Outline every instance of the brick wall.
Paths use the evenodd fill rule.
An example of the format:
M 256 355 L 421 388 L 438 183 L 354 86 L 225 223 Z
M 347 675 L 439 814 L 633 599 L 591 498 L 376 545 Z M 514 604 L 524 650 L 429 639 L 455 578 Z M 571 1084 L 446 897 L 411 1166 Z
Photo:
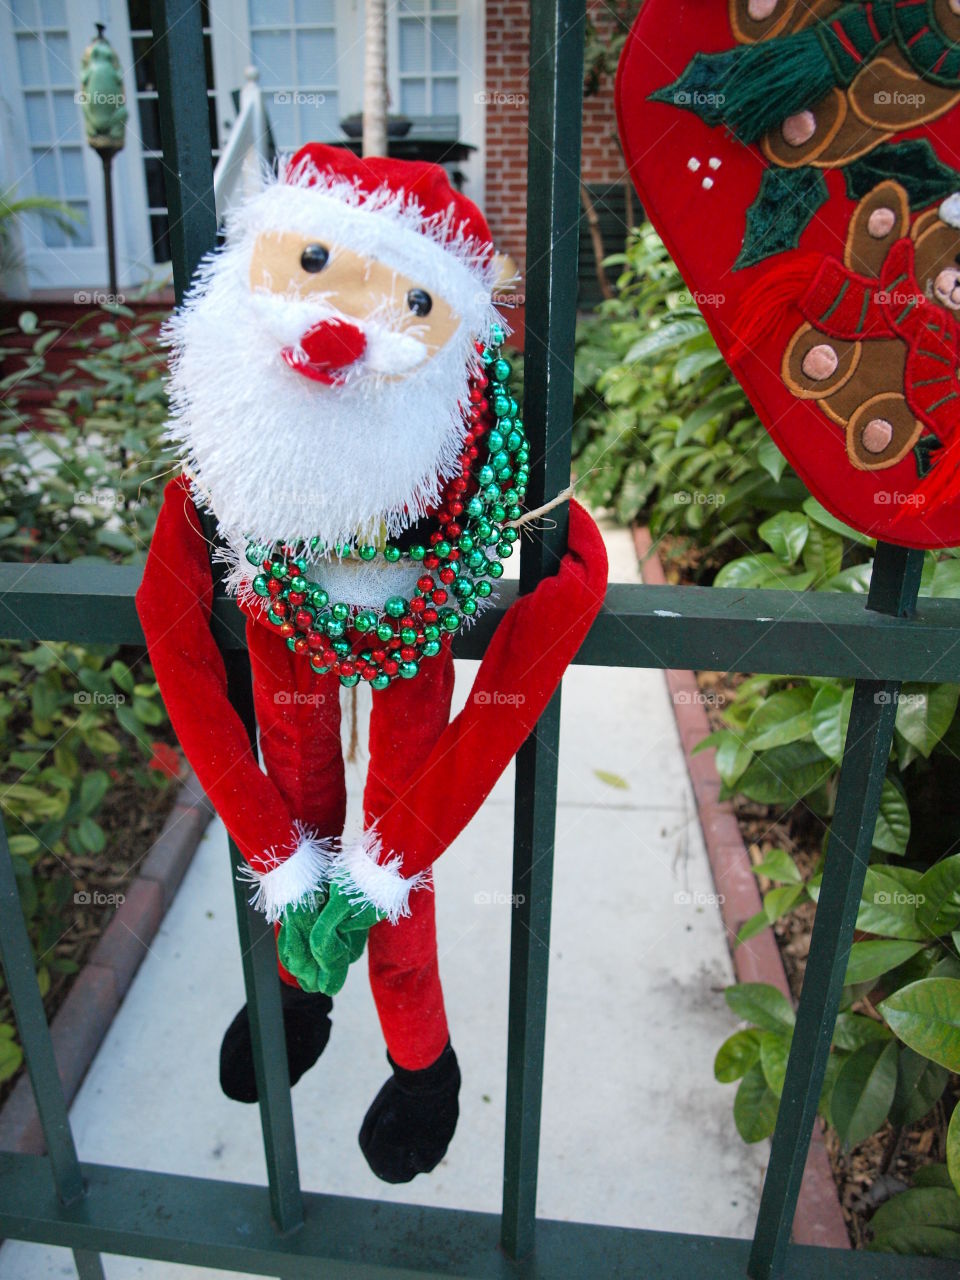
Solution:
M 523 273 L 525 241 L 526 196 L 529 5 L 521 0 L 486 0 L 486 184 L 485 211 L 498 249 L 511 255 Z M 605 79 L 600 93 L 585 100 L 582 172 L 587 183 L 613 183 L 622 180 L 624 166 L 616 135 L 612 77 Z M 610 20 L 603 0 L 589 0 L 588 7 L 598 28 Z

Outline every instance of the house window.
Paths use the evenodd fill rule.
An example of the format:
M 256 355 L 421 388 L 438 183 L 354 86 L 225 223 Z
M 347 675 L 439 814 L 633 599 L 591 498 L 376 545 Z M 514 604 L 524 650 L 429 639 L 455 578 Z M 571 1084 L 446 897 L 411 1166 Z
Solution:
M 149 0 L 129 0 L 128 6 L 133 54 L 133 95 L 137 103 L 129 102 L 131 85 L 127 85 L 129 118 L 128 127 L 139 138 L 145 173 L 150 232 L 154 263 L 167 263 L 171 257 L 167 204 L 164 181 L 154 54 Z M 218 155 L 218 129 L 214 94 L 209 9 L 208 0 L 202 0 L 201 8 L 206 68 L 206 78 L 211 146 L 215 162 Z
M 26 127 L 33 188 L 38 195 L 66 202 L 79 216 L 70 245 L 91 246 L 90 213 L 82 150 L 83 144 L 80 107 L 76 99 L 77 64 L 72 54 L 68 32 L 65 0 L 11 0 L 17 65 L 25 107 Z M 64 248 L 69 238 L 52 219 L 36 219 L 35 232 L 47 248 Z
M 400 94 L 399 111 L 409 117 L 437 116 L 456 116 L 459 111 L 459 74 L 461 63 L 458 45 L 459 38 L 457 0 L 400 0 L 398 12 L 398 40 L 397 65 Z
M 284 151 L 294 150 L 309 140 L 331 141 L 340 138 L 336 24 L 334 0 L 248 0 L 252 61 L 259 71 L 266 108 L 277 147 Z

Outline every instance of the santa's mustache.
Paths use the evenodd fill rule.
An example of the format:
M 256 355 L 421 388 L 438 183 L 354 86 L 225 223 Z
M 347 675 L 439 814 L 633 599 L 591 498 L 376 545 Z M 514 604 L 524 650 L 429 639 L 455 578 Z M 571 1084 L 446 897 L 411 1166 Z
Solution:
M 394 376 L 408 372 L 423 362 L 429 353 L 426 345 L 411 333 L 398 330 L 398 320 L 391 316 L 386 305 L 363 319 L 345 313 L 321 296 L 307 299 L 260 290 L 249 295 L 249 304 L 254 314 L 254 322 L 260 330 L 276 341 L 279 351 L 285 348 L 297 349 L 302 338 L 315 326 L 323 322 L 336 321 L 360 330 L 366 339 L 363 356 L 350 371 L 352 378 L 368 374 L 384 376 Z

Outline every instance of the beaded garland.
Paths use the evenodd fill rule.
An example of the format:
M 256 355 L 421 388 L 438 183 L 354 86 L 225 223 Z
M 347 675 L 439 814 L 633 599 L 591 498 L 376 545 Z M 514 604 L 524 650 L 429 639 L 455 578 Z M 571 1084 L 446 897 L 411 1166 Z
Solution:
M 529 445 L 508 383 L 512 368 L 500 351 L 505 337 L 500 325 L 493 325 L 488 344 L 476 343 L 483 371 L 471 378 L 460 472 L 445 485 L 428 546 L 416 544 L 404 549 L 389 540 L 381 550 L 371 545 L 336 547 L 339 556 L 357 555 L 366 562 L 381 556 L 389 564 L 405 559 L 423 565 L 412 599 L 397 595 L 387 598 L 380 610 L 354 608 L 344 602 L 332 602 L 321 584 L 307 577 L 310 553 L 320 549 L 319 538 L 295 545 L 248 545 L 245 558 L 260 570 L 252 582 L 254 591 L 268 603 L 266 618 L 285 637 L 288 648 L 307 657 L 316 674 L 336 673 L 341 684 L 350 688 L 365 679 L 376 690 L 386 689 L 395 679 L 416 677 L 422 661 L 440 654 L 443 632 L 452 633 L 476 611 L 503 573 L 502 560 L 510 556 L 520 533 L 503 522 L 519 519 L 529 474 Z M 481 445 L 487 457 L 481 462 Z

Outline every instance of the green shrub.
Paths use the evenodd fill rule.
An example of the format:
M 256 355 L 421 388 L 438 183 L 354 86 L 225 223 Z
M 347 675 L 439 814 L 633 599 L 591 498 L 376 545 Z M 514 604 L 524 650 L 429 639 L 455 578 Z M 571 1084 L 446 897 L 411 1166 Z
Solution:
M 97 330 L 101 340 L 68 338 L 80 354 L 66 374 L 53 374 L 46 361 L 52 345 L 68 337 L 56 325 L 41 329 L 31 312 L 20 316 L 20 332 L 35 336 L 25 367 L 0 379 L 0 559 L 22 563 L 26 574 L 34 561 L 67 562 L 88 559 L 142 562 L 155 521 L 161 485 L 150 478 L 168 467 L 159 440 L 166 413 L 162 355 L 153 344 L 154 325 L 119 306 L 102 315 Z M 144 653 L 108 646 L 0 641 L 0 807 L 8 834 L 22 904 L 38 963 L 42 991 L 48 989 L 52 972 L 70 972 L 73 965 L 54 951 L 64 931 L 64 911 L 84 873 L 78 867 L 103 857 L 108 837 L 97 818 L 118 777 L 131 777 L 143 789 L 168 785 L 167 770 L 155 767 L 156 740 L 163 732 L 167 717 Z M 21 1063 L 12 1025 L 0 1022 L 0 1081 L 10 1076 Z M 54 393 L 51 402 L 37 411 L 33 396 L 39 389 Z M 0 347 L 4 359 L 22 354 L 8 344 Z M 43 430 L 30 418 L 31 411 L 40 413 Z

